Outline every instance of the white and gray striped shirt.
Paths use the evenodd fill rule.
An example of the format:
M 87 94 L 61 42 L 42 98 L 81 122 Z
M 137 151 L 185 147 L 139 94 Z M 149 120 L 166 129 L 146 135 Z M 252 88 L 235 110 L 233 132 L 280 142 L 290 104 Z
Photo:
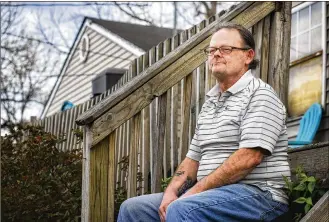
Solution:
M 269 151 L 271 155 L 265 156 L 263 160 L 252 172 L 239 182 L 258 186 L 261 190 L 268 190 L 272 193 L 273 199 L 288 204 L 288 199 L 282 189 L 284 185 L 283 175 L 290 177 L 290 170 L 287 151 L 288 144 L 285 120 L 286 120 L 286 111 L 284 106 L 270 85 L 266 84 L 261 79 L 255 78 L 249 69 L 236 83 L 225 92 L 221 92 L 217 83 L 207 94 L 207 99 L 203 106 L 198 118 L 195 134 L 191 142 L 187 156 L 188 157 L 199 162 L 197 178 L 199 180 L 208 175 L 221 165 L 231 155 L 240 148 L 250 148 L 261 147 Z

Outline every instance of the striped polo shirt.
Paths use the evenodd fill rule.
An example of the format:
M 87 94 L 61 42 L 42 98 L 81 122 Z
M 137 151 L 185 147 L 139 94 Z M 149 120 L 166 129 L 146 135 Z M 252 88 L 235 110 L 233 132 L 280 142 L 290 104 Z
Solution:
M 290 170 L 287 151 L 288 143 L 286 127 L 286 111 L 284 106 L 271 86 L 265 83 L 260 79 L 253 76 L 251 70 L 248 70 L 238 81 L 225 92 L 221 92 L 218 84 L 209 91 L 206 96 L 206 100 L 199 114 L 194 136 L 190 144 L 187 157 L 200 162 L 197 174 L 197 179 L 200 180 L 222 165 L 225 160 L 236 151 L 240 148 L 251 148 L 260 147 L 267 150 L 269 154 L 264 157 L 262 162 L 249 174 L 243 179 L 238 182 L 257 186 L 263 190 L 267 190 L 271 192 L 274 200 L 288 204 L 288 198 L 282 189 L 285 185 L 282 175 L 286 176 L 290 179 Z

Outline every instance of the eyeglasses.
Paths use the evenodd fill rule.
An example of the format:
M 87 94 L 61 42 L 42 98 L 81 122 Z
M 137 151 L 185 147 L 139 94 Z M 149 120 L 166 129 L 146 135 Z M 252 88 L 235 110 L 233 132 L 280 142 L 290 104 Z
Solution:
M 231 53 L 234 50 L 243 50 L 243 51 L 251 49 L 252 48 L 241 48 L 229 46 L 223 46 L 218 48 L 216 47 L 209 47 L 205 49 L 204 48 L 204 53 L 207 55 L 214 55 L 217 50 L 219 50 L 221 54 L 226 54 L 226 55 Z

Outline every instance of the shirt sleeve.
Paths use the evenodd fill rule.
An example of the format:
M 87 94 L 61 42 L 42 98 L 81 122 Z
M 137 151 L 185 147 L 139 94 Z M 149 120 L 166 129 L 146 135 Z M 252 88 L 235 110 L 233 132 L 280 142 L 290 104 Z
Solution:
M 187 157 L 196 161 L 200 161 L 201 159 L 201 152 L 200 145 L 198 139 L 198 131 L 199 133 L 198 125 L 196 125 L 195 133 L 189 147 L 188 153 L 186 154 L 186 158 Z
M 280 100 L 272 89 L 268 88 L 258 88 L 252 96 L 246 110 L 241 122 L 240 131 L 241 135 L 240 139 L 239 148 L 249 148 L 260 147 L 267 150 L 272 154 L 272 153 L 281 133 L 284 128 L 285 120 L 285 108 Z

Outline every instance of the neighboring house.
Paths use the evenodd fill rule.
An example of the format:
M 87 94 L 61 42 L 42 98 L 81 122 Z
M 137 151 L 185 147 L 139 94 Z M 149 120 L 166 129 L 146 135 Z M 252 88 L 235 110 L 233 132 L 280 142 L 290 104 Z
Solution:
M 329 40 L 328 31 L 328 12 L 329 4 L 326 2 L 292 2 L 291 37 L 289 83 L 288 106 L 288 135 L 290 139 L 294 138 L 298 132 L 299 120 L 305 112 L 313 103 L 317 102 L 321 104 L 324 110 L 321 124 L 316 137 L 314 141 L 329 141 L 329 98 L 328 49 L 328 44 Z
M 161 42 L 174 35 L 172 29 L 117 22 L 85 17 L 68 56 L 65 61 L 60 74 L 50 95 L 41 116 L 42 119 L 61 111 L 61 109 L 65 101 L 69 101 L 75 105 L 83 103 L 107 90 L 116 83 L 129 66 L 132 60 L 142 55 L 147 51 Z

